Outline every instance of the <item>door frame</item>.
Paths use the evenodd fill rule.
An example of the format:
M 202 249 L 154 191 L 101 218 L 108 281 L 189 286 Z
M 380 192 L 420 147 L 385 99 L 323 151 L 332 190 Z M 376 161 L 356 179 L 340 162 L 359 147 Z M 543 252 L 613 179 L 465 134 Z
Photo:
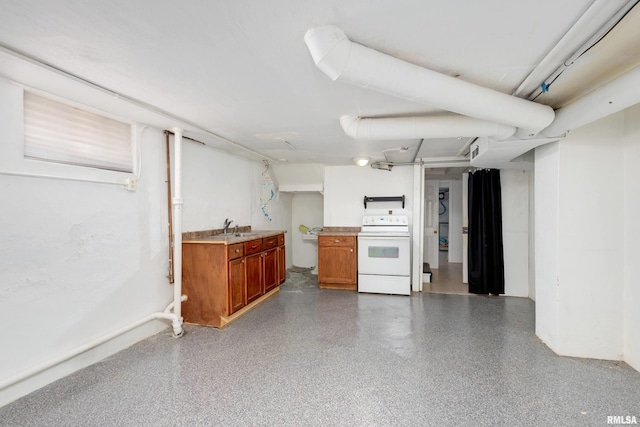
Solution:
M 413 212 L 412 241 L 412 292 L 421 292 L 423 289 L 423 272 L 424 232 L 425 196 L 424 192 L 426 173 L 426 168 L 441 167 L 453 167 L 468 166 L 468 162 L 465 166 L 458 160 L 450 163 L 444 161 L 440 164 L 433 164 L 425 165 L 424 163 L 414 164 Z M 468 275 L 467 264 L 466 238 L 463 233 L 463 282 L 466 284 Z M 467 226 L 465 209 L 467 205 L 466 199 L 468 192 L 467 186 L 465 180 L 465 174 L 463 174 L 463 188 L 462 192 L 463 202 L 463 227 Z
M 421 292 L 423 289 L 423 265 L 424 215 L 424 191 L 425 169 L 419 164 L 415 164 L 414 167 L 413 216 L 412 237 L 412 292 Z

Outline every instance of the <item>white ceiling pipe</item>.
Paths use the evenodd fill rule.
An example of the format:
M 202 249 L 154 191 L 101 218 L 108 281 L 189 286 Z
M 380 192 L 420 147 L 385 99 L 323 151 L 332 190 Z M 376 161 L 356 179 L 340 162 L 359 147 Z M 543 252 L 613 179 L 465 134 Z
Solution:
M 517 131 L 515 127 L 459 115 L 451 115 L 416 117 L 380 118 L 363 118 L 345 115 L 341 117 L 340 122 L 346 134 L 356 139 L 377 139 L 381 140 L 394 139 L 425 139 L 471 137 L 490 137 L 496 140 L 503 140 L 512 136 Z
M 322 26 L 308 30 L 305 36 L 305 42 L 316 65 L 333 80 L 337 80 L 405 99 L 480 119 L 509 125 L 526 129 L 528 133 L 536 133 L 547 126 L 553 121 L 554 113 L 552 108 L 454 78 L 401 60 L 350 41 L 342 30 L 334 26 Z
M 640 102 L 640 67 L 637 67 L 614 80 L 599 87 L 587 95 L 556 111 L 556 117 L 552 124 L 543 130 L 540 134 L 551 138 L 561 136 L 574 129 L 627 108 Z
M 595 0 L 552 49 L 534 68 L 527 77 L 512 94 L 516 96 L 523 96 L 529 98 L 534 95 L 544 81 L 552 81 L 555 74 L 573 63 L 575 56 L 581 54 L 595 43 L 621 19 L 635 4 L 638 0 Z

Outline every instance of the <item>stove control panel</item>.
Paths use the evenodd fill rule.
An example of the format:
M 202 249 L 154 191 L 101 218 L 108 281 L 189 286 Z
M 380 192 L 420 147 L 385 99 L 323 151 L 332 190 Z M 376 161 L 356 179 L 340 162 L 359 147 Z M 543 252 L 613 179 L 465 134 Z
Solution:
M 364 215 L 362 221 L 362 226 L 408 226 L 408 215 Z

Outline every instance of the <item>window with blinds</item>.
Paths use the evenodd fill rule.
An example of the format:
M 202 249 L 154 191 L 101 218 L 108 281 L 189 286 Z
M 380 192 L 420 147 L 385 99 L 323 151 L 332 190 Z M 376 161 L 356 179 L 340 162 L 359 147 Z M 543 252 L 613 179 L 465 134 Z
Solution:
M 132 128 L 129 124 L 86 111 L 25 91 L 24 96 L 24 158 L 124 172 L 133 172 Z

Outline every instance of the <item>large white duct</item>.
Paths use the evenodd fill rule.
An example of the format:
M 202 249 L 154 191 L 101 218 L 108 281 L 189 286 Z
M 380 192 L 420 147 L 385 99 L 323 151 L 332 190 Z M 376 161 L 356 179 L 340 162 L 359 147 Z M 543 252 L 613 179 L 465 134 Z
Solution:
M 346 134 L 356 139 L 376 139 L 380 140 L 395 139 L 424 139 L 470 137 L 490 137 L 496 140 L 504 140 L 515 134 L 516 128 L 512 126 L 495 123 L 460 115 L 449 115 L 414 117 L 382 118 L 363 118 L 346 115 L 341 117 L 340 122 Z
M 574 129 L 627 108 L 640 102 L 640 67 L 637 67 L 614 80 L 599 87 L 587 95 L 556 111 L 556 117 L 552 124 L 543 130 L 541 134 L 547 137 L 554 137 L 561 136 Z
M 553 121 L 554 113 L 552 108 L 451 77 L 401 60 L 350 41 L 342 30 L 334 26 L 322 26 L 308 30 L 305 37 L 306 44 L 316 65 L 333 80 L 338 80 L 387 94 L 487 121 L 505 124 L 525 129 L 528 134 L 535 134 L 546 127 Z

